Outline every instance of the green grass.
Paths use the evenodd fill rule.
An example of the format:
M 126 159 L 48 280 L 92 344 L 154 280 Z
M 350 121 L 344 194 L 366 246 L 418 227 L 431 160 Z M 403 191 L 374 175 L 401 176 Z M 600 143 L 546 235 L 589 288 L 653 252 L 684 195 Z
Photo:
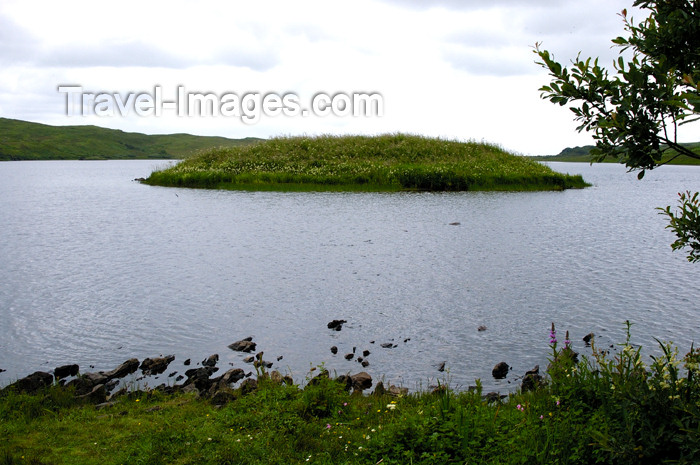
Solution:
M 236 146 L 254 143 L 260 140 L 255 138 L 233 139 L 188 135 L 190 134 L 149 135 L 138 133 L 132 133 L 86 125 L 82 126 L 53 126 L 4 118 L 0 118 L 0 160 L 44 160 L 67 159 L 164 159 L 183 158 L 198 150 L 218 146 Z
M 591 163 L 591 158 L 590 151 L 595 146 L 589 145 L 585 146 L 569 147 L 563 150 L 557 155 L 529 157 L 535 160 L 544 161 L 577 162 Z M 681 156 L 667 163 L 671 165 L 700 165 L 700 160 L 685 156 Z M 700 142 L 683 144 L 694 152 L 700 155 Z M 670 152 L 663 158 L 662 163 L 670 158 L 677 153 L 675 150 Z M 608 158 L 603 162 L 608 163 L 617 163 L 618 161 L 612 158 Z
M 588 186 L 581 177 L 561 174 L 527 158 L 511 154 L 496 146 L 473 142 L 462 142 L 402 134 L 388 134 L 374 137 L 357 136 L 281 137 L 248 146 L 212 149 L 198 154 L 170 168 L 152 173 L 145 183 L 155 185 L 181 187 L 266 190 L 343 190 L 376 191 L 421 190 L 432 191 L 505 190 L 559 190 Z
M 535 391 L 513 393 L 502 402 L 486 402 L 479 388 L 459 393 L 444 387 L 433 392 L 418 392 L 402 396 L 349 394 L 340 383 L 325 378 L 304 388 L 275 384 L 267 378 L 252 394 L 238 394 L 236 399 L 220 408 L 191 394 L 166 395 L 155 391 L 130 393 L 104 409 L 70 403 L 70 393 L 57 386 L 32 396 L 5 390 L 0 395 L 0 464 L 301 464 L 305 463 L 324 464 L 581 464 L 696 463 L 700 460 L 700 350 L 693 350 L 681 358 L 674 347 L 661 343 L 662 354 L 645 364 L 637 347 L 630 346 L 629 339 L 611 356 L 593 346 L 592 352 L 575 363 L 569 350 L 552 344 L 551 363 L 546 383 Z

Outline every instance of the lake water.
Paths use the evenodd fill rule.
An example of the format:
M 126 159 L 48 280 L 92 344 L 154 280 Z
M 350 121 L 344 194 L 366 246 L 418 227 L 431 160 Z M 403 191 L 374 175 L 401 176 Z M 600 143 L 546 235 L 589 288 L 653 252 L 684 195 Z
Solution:
M 580 338 L 593 331 L 600 346 L 624 341 L 624 320 L 633 322 L 633 340 L 653 352 L 656 338 L 675 341 L 684 354 L 700 334 L 700 264 L 688 264 L 683 253 L 669 249 L 674 237 L 654 207 L 675 204 L 679 190 L 700 190 L 700 167 L 662 167 L 639 181 L 619 165 L 551 164 L 557 170 L 581 175 L 595 187 L 561 192 L 517 193 L 295 193 L 217 191 L 151 187 L 131 181 L 168 162 L 140 161 L 0 162 L 0 354 L 0 386 L 39 369 L 49 371 L 61 364 L 79 363 L 83 372 L 111 369 L 130 357 L 177 356 L 167 373 L 185 370 L 181 362 L 191 357 L 193 364 L 216 352 L 221 356 L 219 367 L 244 367 L 243 354 L 230 351 L 226 345 L 250 335 L 276 368 L 303 383 L 311 367 L 321 364 L 339 374 L 363 371 L 359 363 L 342 358 L 347 352 L 370 350 L 368 372 L 376 378 L 418 390 L 446 378 L 455 388 L 464 388 L 480 377 L 488 389 L 511 389 L 526 370 L 546 364 L 550 322 L 562 332 L 568 328 L 577 350 L 587 353 Z M 514 367 L 506 380 L 493 381 L 490 369 L 502 360 Z M 349 321 L 339 333 L 326 328 L 332 318 Z M 439 374 L 435 365 L 445 361 L 448 371 Z M 153 386 L 168 378 L 147 381 Z M 396 348 L 379 347 L 393 341 Z

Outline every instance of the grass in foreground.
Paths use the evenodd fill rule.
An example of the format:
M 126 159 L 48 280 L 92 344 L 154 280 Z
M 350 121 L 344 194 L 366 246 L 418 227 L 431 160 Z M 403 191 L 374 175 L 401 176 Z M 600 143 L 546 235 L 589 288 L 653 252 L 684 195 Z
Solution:
M 471 142 L 461 142 L 401 134 L 375 136 L 357 136 L 284 137 L 272 139 L 249 146 L 213 149 L 194 156 L 170 168 L 152 173 L 145 183 L 153 185 L 184 187 L 263 190 L 336 190 L 381 191 L 417 190 L 438 191 L 499 190 L 559 190 L 588 186 L 581 177 L 558 173 L 539 163 L 507 152 L 493 145 Z
M 614 357 L 593 347 L 592 355 L 576 362 L 567 340 L 560 350 L 552 329 L 550 374 L 538 390 L 513 394 L 502 402 L 487 403 L 478 388 L 471 392 L 453 392 L 447 389 L 398 397 L 348 394 L 341 384 L 326 378 L 304 388 L 262 382 L 257 390 L 219 408 L 189 395 L 168 396 L 157 392 L 135 392 L 121 398 L 115 405 L 98 411 L 94 406 L 72 405 L 71 395 L 58 387 L 32 396 L 4 391 L 0 396 L 0 464 L 279 464 L 302 463 L 331 464 L 453 464 L 474 463 L 497 464 L 577 464 L 698 463 L 700 459 L 700 350 L 692 350 L 680 361 L 675 348 L 662 343 L 663 355 L 644 365 L 639 350 L 626 341 Z

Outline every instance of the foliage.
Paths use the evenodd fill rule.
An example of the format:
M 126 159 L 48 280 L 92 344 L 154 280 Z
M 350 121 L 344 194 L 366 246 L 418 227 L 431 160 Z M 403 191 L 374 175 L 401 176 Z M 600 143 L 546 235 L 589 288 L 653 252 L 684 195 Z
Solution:
M 209 188 L 303 190 L 352 190 L 373 191 L 420 190 L 443 191 L 486 190 L 556 190 L 587 186 L 581 177 L 560 174 L 534 161 L 511 154 L 495 146 L 471 142 L 461 142 L 401 134 L 388 134 L 374 137 L 357 136 L 283 137 L 271 139 L 254 145 L 205 151 L 170 168 L 152 173 L 146 182 L 156 185 Z
M 700 202 L 697 191 L 693 195 L 689 190 L 684 193 L 679 193 L 679 210 L 675 212 L 671 211 L 671 207 L 659 208 L 661 214 L 668 216 L 670 220 L 669 224 L 667 228 L 673 230 L 678 238 L 671 246 L 673 250 L 677 250 L 687 247 L 690 251 L 687 256 L 688 261 L 695 262 L 700 260 Z
M 79 126 L 53 126 L 4 118 L 0 118 L 0 160 L 45 160 L 68 159 L 161 159 L 184 158 L 197 150 L 217 146 L 232 146 L 249 144 L 260 140 L 255 138 L 237 139 L 230 139 L 219 137 L 196 136 L 187 134 L 153 135 L 133 133 L 87 125 Z
M 631 34 L 629 38 L 618 37 L 612 41 L 624 50 L 633 49 L 633 57 L 629 62 L 621 55 L 614 64 L 616 73 L 612 78 L 607 70 L 598 64 L 598 60 L 576 58 L 570 70 L 557 62 L 537 44 L 535 51 L 542 60 L 539 64 L 548 69 L 553 81 L 540 89 L 544 98 L 561 105 L 577 102 L 571 109 L 580 123 L 578 130 L 591 131 L 596 142 L 596 162 L 608 157 L 617 158 L 631 169 L 638 169 L 642 178 L 645 169 L 652 169 L 660 163 L 664 152 L 671 149 L 692 158 L 700 158 L 697 154 L 677 142 L 677 125 L 696 121 L 700 110 L 700 12 L 696 1 L 659 1 L 637 0 L 634 5 L 651 11 L 651 15 L 637 26 L 623 9 L 622 15 L 626 30 Z
M 700 350 L 692 348 L 682 359 L 673 345 L 659 342 L 660 351 L 645 364 L 640 347 L 632 345 L 629 325 L 626 339 L 615 352 L 597 348 L 594 340 L 590 354 L 577 361 L 567 337 L 558 345 L 554 328 L 550 334 L 551 361 L 547 381 L 537 391 L 511 393 L 505 401 L 489 401 L 478 388 L 457 393 L 441 382 L 437 389 L 400 396 L 350 394 L 341 384 L 322 375 L 302 388 L 261 379 L 257 389 L 219 408 L 190 394 L 166 394 L 137 392 L 117 399 L 103 409 L 68 402 L 57 387 L 30 396 L 13 393 L 0 394 L 0 464 L 32 463 L 71 464 L 169 463 L 186 464 L 274 464 L 303 463 L 330 464 L 453 464 L 474 463 L 497 464 L 576 464 L 697 463 L 700 459 Z
M 554 60 L 548 51 L 540 49 L 540 44 L 536 44 L 535 51 L 542 61 L 538 63 L 549 71 L 553 82 L 540 88 L 543 98 L 560 105 L 574 104 L 570 107 L 579 123 L 578 131 L 591 131 L 596 142 L 593 161 L 599 161 L 612 156 L 632 170 L 639 170 L 638 179 L 642 178 L 645 172 L 681 155 L 700 160 L 700 155 L 677 140 L 678 126 L 700 121 L 700 21 L 700 3 L 696 0 L 636 0 L 633 5 L 649 12 L 649 16 L 637 25 L 624 9 L 621 14 L 628 37 L 618 37 L 611 42 L 621 47 L 621 54 L 613 65 L 616 71 L 613 76 L 595 60 L 576 58 L 569 69 Z M 686 244 L 695 252 L 700 245 L 694 232 L 683 229 L 684 221 L 675 221 L 670 213 L 671 229 L 677 232 L 679 239 L 673 246 L 674 251 Z M 692 203 L 681 201 L 681 211 L 692 210 Z M 632 59 L 625 60 L 622 52 L 632 51 Z M 664 158 L 664 154 L 673 149 L 677 155 Z M 693 262 L 694 252 L 687 257 Z
M 626 464 L 671 462 L 676 463 L 696 463 L 700 458 L 700 420 L 698 409 L 700 398 L 700 385 L 697 380 L 700 351 L 692 349 L 682 360 L 678 360 L 678 349 L 669 344 L 658 341 L 661 352 L 660 356 L 651 356 L 652 363 L 647 366 L 641 357 L 641 348 L 631 344 L 630 325 L 627 321 L 627 337 L 616 355 L 611 356 L 609 351 L 597 348 L 592 342 L 592 357 L 583 357 L 579 363 L 571 361 L 566 368 L 549 372 L 551 394 L 570 411 L 592 420 L 583 431 L 592 445 L 586 452 L 590 463 L 605 463 Z

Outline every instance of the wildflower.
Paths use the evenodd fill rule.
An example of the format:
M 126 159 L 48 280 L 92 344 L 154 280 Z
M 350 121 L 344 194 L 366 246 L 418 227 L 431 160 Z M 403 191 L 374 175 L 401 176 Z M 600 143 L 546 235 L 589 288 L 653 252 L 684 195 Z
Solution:
M 551 326 L 550 337 L 550 345 L 555 345 L 557 344 L 556 333 L 554 324 L 553 322 Z
M 539 417 L 541 420 L 545 418 L 544 417 L 543 415 L 539 415 L 541 416 Z
M 329 425 L 328 423 L 326 426 L 326 429 L 330 429 L 331 427 L 330 423 Z
M 394 410 L 396 408 L 396 404 L 392 403 L 386 406 L 387 409 Z
M 569 339 L 569 332 L 567 329 L 566 333 L 565 338 L 564 344 L 565 342 L 565 348 L 570 348 L 571 344 L 571 342 Z
M 520 412 L 524 411 L 524 407 L 520 404 L 517 404 L 516 408 L 520 411 L 522 411 Z

